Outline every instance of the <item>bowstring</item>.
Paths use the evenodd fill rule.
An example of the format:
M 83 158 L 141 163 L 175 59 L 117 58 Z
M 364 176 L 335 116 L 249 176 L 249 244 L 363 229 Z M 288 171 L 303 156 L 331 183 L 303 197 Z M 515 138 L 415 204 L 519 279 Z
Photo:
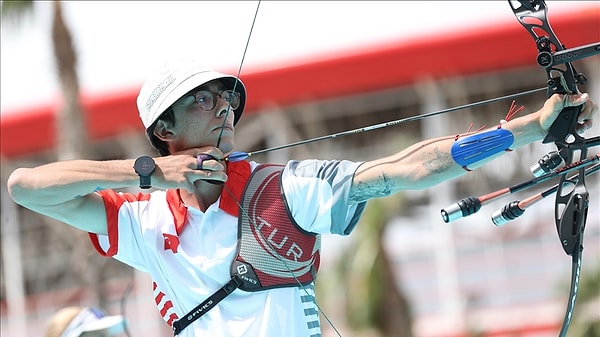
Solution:
M 247 52 L 250 41 L 259 10 L 261 2 L 261 0 L 258 0 L 257 6 L 254 15 L 253 19 L 249 33 L 239 66 L 232 90 L 235 93 L 236 88 L 239 82 L 241 72 Z M 214 147 L 219 147 L 222 136 L 227 119 L 231 111 L 231 104 L 232 97 L 229 97 L 228 104 L 226 112 L 217 141 L 216 146 Z
M 336 333 L 338 337 L 342 337 L 342 336 L 332 321 L 319 305 L 316 298 L 316 294 L 310 294 L 304 285 L 300 281 L 280 254 L 276 252 L 276 258 L 281 261 L 287 270 L 292 276 L 304 293 L 308 296 L 315 298 L 314 302 L 317 309 Z M 252 35 L 261 3 L 261 0 L 258 0 L 257 6 L 255 12 L 240 64 L 237 73 L 233 88 L 234 93 L 238 84 L 241 72 Z M 253 226 L 257 227 L 257 224 L 250 217 L 248 212 L 235 197 L 229 188 L 225 185 L 224 187 L 227 192 L 235 202 L 239 208 L 248 219 Z M 218 148 L 224 131 L 224 127 L 231 110 L 231 98 L 230 96 L 226 112 L 217 141 L 216 146 Z M 260 234 L 268 245 L 268 242 L 261 232 Z

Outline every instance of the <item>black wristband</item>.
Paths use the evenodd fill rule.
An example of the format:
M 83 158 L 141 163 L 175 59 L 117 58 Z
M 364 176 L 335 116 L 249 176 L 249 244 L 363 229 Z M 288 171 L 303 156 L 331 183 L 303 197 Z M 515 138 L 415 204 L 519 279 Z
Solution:
M 140 183 L 139 187 L 143 189 L 147 189 L 152 187 L 151 182 L 151 175 L 155 170 L 156 166 L 154 161 L 151 157 L 147 156 L 142 156 L 137 158 L 135 162 L 133 167 L 135 171 L 140 177 Z

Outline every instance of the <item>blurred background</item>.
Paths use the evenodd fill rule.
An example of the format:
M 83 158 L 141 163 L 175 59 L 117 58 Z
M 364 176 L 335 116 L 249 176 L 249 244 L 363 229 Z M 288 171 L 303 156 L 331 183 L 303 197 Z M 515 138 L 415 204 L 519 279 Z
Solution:
M 1 166 L 2 186 L 0 307 L 2 336 L 40 336 L 47 319 L 58 309 L 68 305 L 102 306 L 111 314 L 125 314 L 132 336 L 173 336 L 157 312 L 150 278 L 116 261 L 100 257 L 90 245 L 87 234 L 19 207 L 7 197 L 6 178 L 15 168 L 77 158 L 107 160 L 158 154 L 147 143 L 134 100 L 146 75 L 167 60 L 192 56 L 219 71 L 241 75 L 249 95 L 244 117 L 235 130 L 239 151 L 253 151 L 426 113 L 545 86 L 546 74 L 535 62 L 537 51 L 533 40 L 516 19 L 505 1 L 308 1 L 262 1 L 254 23 L 258 1 L 149 2 L 59 2 L 3 1 L 1 39 Z M 439 211 L 466 197 L 482 195 L 533 178 L 528 168 L 555 146 L 541 143 L 520 148 L 481 169 L 426 191 L 409 191 L 388 198 L 371 201 L 356 231 L 348 237 L 324 236 L 322 252 L 322 266 L 317 283 L 318 301 L 333 326 L 320 317 L 324 336 L 364 337 L 556 336 L 562 323 L 569 292 L 571 259 L 561 248 L 553 218 L 554 195 L 543 199 L 518 219 L 496 228 L 489 219 L 491 214 L 513 200 L 521 200 L 552 187 L 558 179 L 487 204 L 477 214 L 448 224 L 442 221 Z M 367 132 L 253 156 L 259 163 L 308 158 L 367 160 L 393 153 L 421 139 L 457 133 L 497 124 L 508 113 L 512 99 Z M 590 204 L 585 234 L 581 280 L 570 336 L 600 336 L 600 186 L 597 175 L 589 176 Z M 571 48 L 600 41 L 600 2 L 549 1 L 548 18 L 561 42 Z M 574 62 L 577 70 L 590 79 L 582 89 L 600 103 L 600 56 Z M 520 115 L 539 109 L 545 98 L 544 90 L 515 99 L 515 104 L 526 108 Z M 600 124 L 585 134 L 598 136 Z

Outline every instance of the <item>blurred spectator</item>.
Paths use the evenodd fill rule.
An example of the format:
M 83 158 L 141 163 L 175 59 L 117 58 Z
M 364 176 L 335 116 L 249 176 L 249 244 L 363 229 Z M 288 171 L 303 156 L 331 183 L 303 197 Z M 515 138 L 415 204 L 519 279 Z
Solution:
M 99 309 L 90 307 L 69 306 L 59 310 L 54 315 L 48 322 L 44 333 L 44 337 L 102 337 L 125 336 L 125 319 L 122 315 L 107 316 L 105 312 Z

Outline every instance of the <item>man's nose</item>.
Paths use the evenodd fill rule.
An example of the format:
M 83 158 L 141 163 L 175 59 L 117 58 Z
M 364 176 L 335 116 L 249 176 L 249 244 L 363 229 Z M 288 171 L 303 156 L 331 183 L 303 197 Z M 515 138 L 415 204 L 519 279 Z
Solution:
M 230 105 L 228 101 L 225 100 L 220 97 L 218 97 L 218 105 L 217 103 L 218 108 L 216 112 L 216 115 L 218 118 L 229 117 L 229 115 L 233 115 L 233 110 Z

